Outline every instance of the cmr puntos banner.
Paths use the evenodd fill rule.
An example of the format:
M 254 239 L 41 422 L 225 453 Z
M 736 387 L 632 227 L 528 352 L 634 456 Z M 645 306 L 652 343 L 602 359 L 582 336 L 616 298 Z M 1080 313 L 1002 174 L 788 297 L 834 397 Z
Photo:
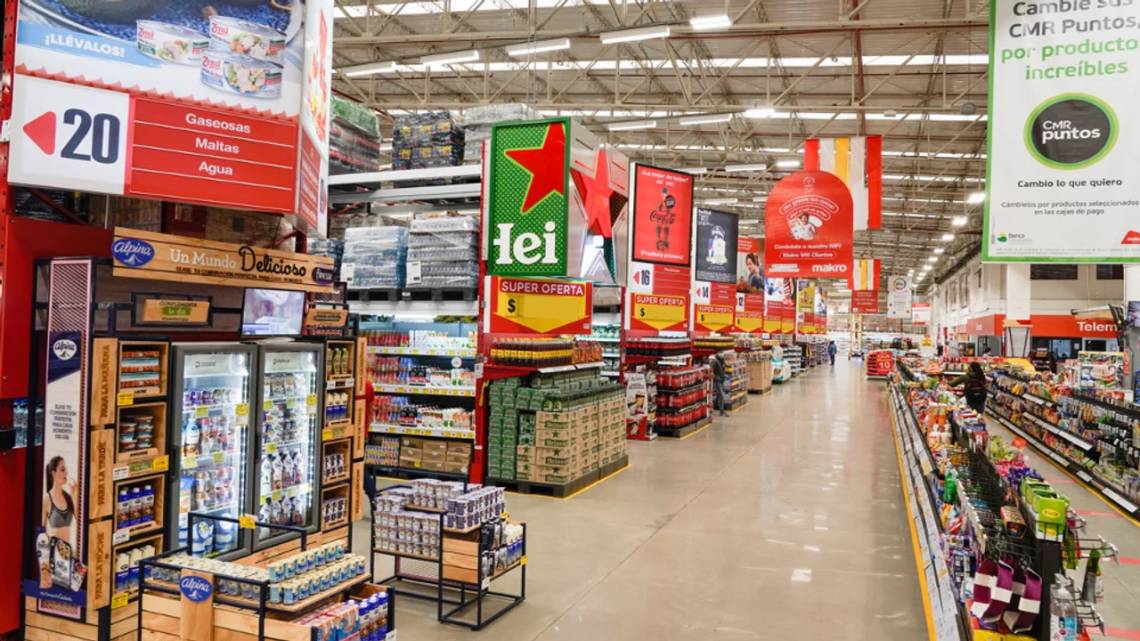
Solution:
M 1140 97 L 1140 0 L 990 0 L 989 109 L 985 225 L 983 231 L 983 260 L 998 262 L 1140 262 L 1140 174 L 1140 117 L 1134 109 Z

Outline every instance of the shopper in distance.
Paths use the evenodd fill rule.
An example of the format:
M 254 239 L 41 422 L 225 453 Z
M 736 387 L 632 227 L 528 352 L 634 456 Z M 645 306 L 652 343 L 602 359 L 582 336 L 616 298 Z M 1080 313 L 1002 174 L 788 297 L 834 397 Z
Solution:
M 953 379 L 950 383 L 951 388 L 963 385 L 965 399 L 969 407 L 980 414 L 984 414 L 985 403 L 987 394 L 987 381 L 979 362 L 971 362 L 965 374 Z

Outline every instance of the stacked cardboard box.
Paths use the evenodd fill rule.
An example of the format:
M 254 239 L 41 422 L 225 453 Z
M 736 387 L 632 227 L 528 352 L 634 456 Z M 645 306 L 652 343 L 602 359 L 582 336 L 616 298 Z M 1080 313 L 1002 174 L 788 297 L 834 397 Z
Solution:
M 603 397 L 598 403 L 599 421 L 599 462 L 601 466 L 610 465 L 625 456 L 627 443 L 625 428 L 626 402 L 624 394 L 618 393 Z
M 515 478 L 516 450 L 518 439 L 518 422 L 517 393 L 521 381 L 517 378 L 492 381 L 489 391 L 491 408 L 488 426 L 487 458 L 488 466 L 487 477 L 510 480 Z
M 430 438 L 410 437 L 400 437 L 398 466 L 402 468 L 419 469 L 452 473 L 467 473 L 471 454 L 471 443 Z

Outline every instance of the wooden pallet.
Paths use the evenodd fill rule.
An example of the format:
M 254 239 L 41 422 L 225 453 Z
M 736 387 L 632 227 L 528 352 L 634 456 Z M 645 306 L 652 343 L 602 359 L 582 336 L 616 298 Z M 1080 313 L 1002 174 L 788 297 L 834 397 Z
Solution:
M 657 435 L 672 438 L 681 438 L 690 434 L 708 425 L 712 420 L 708 417 L 700 421 L 681 428 L 673 428 L 658 426 L 654 427 Z
M 354 301 L 369 302 L 374 301 L 393 302 L 397 302 L 401 300 L 401 291 L 396 288 L 384 288 L 380 289 L 362 289 L 356 290 L 348 289 L 346 297 L 348 301 Z
M 490 478 L 486 479 L 487 484 L 491 484 L 503 487 L 510 491 L 548 496 L 556 498 L 566 498 L 595 482 L 607 478 L 628 465 L 628 454 L 611 463 L 603 466 L 568 483 L 560 485 L 526 480 L 514 480 Z

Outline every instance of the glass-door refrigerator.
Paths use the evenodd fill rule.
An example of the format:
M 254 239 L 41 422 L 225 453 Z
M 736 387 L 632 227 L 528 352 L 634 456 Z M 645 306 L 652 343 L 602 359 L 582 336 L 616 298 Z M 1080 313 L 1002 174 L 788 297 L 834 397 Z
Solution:
M 258 452 L 257 478 L 254 484 L 254 507 L 260 521 L 273 524 L 303 527 L 310 532 L 318 527 L 316 497 L 319 486 L 316 476 L 322 412 L 320 400 L 323 347 L 320 343 L 258 343 L 259 363 L 256 433 Z M 279 543 L 292 533 L 258 527 L 253 549 L 262 549 Z
M 233 524 L 197 519 L 191 532 L 188 515 L 191 511 L 235 518 L 247 513 L 252 481 L 250 473 L 254 443 L 251 416 L 255 391 L 254 382 L 256 347 L 234 343 L 175 343 L 173 360 L 172 427 L 172 478 L 177 479 L 169 509 L 170 537 L 179 547 L 189 545 L 193 554 L 222 557 L 249 547 L 248 536 Z

